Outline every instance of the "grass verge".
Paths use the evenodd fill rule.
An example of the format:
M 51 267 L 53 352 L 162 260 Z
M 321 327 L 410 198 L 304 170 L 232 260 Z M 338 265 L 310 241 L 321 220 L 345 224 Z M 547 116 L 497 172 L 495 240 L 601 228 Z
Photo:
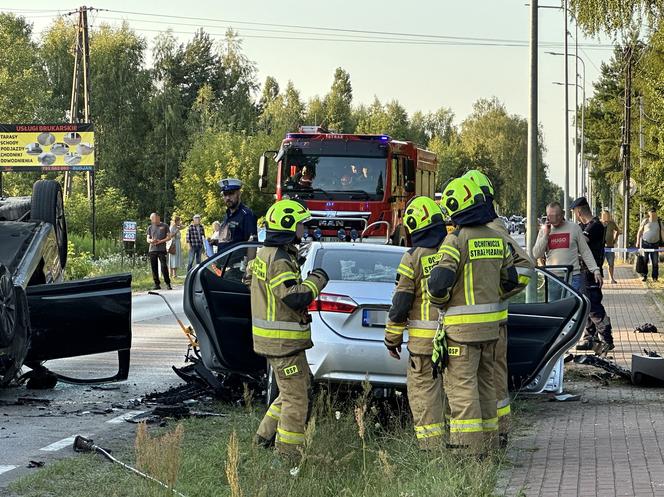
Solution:
M 264 409 L 219 407 L 228 415 L 223 418 L 190 419 L 182 421 L 183 437 L 179 475 L 176 485 L 177 490 L 188 496 L 239 496 L 281 497 L 292 496 L 441 497 L 487 497 L 493 495 L 501 462 L 498 457 L 479 462 L 474 459 L 455 456 L 444 450 L 426 453 L 418 450 L 411 424 L 402 421 L 404 417 L 395 412 L 384 418 L 374 407 L 338 406 L 324 393 L 318 397 L 306 435 L 306 444 L 298 473 L 294 475 L 290 466 L 277 457 L 273 451 L 255 447 L 251 441 Z M 12 484 L 10 490 L 21 497 L 53 496 L 98 497 L 100 488 L 105 496 L 155 496 L 169 493 L 95 456 L 85 455 L 58 461 Z M 132 441 L 127 440 L 123 449 L 115 451 L 116 456 L 132 464 L 135 460 L 131 447 Z

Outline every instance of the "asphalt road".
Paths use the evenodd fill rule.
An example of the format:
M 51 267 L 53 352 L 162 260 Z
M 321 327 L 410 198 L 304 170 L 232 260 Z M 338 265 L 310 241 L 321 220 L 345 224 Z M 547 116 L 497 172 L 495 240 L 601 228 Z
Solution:
M 133 299 L 133 337 L 130 374 L 128 381 L 97 387 L 64 384 L 60 383 L 52 390 L 28 390 L 24 387 L 0 390 L 0 496 L 8 483 L 20 475 L 35 470 L 26 468 L 30 461 L 43 461 L 47 464 L 55 458 L 71 454 L 73 437 L 78 434 L 93 437 L 98 443 L 116 436 L 133 436 L 133 426 L 122 418 L 146 407 L 132 407 L 130 401 L 153 391 L 162 391 L 181 382 L 171 369 L 171 365 L 182 366 L 188 342 L 160 297 L 137 293 Z M 47 363 L 48 369 L 71 376 L 107 376 L 113 374 L 117 365 L 117 353 L 53 361 Z M 182 309 L 182 288 L 163 293 L 181 318 L 186 322 Z M 19 399 L 29 399 L 21 405 L 16 405 Z

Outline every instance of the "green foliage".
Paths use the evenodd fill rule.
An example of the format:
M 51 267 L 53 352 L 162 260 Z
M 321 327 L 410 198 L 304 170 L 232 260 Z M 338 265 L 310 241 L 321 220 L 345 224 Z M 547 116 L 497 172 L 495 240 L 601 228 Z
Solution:
M 257 163 L 263 152 L 278 147 L 279 141 L 265 135 L 248 136 L 227 132 L 207 131 L 197 136 L 188 155 L 182 166 L 181 177 L 175 184 L 177 204 L 183 219 L 189 219 L 196 213 L 200 213 L 208 224 L 212 221 L 221 219 L 226 210 L 217 181 L 228 176 L 241 179 L 244 183 L 242 201 L 251 206 L 257 215 L 261 215 L 271 203 L 272 196 L 259 193 L 257 189 L 258 178 Z
M 0 13 L 0 75 L 0 122 L 44 122 L 42 113 L 50 97 L 50 93 L 37 44 L 32 39 L 32 27 L 24 18 L 15 16 L 11 14 Z
M 96 230 L 98 238 L 120 239 L 122 223 L 125 220 L 135 220 L 137 216 L 136 210 L 127 198 L 121 194 L 117 188 L 109 187 L 96 194 Z M 74 234 L 83 235 L 91 231 L 91 206 L 86 194 L 76 193 L 67 198 L 65 206 L 69 231 Z
M 642 25 L 654 25 L 661 19 L 664 12 L 664 2 L 660 0 L 570 0 L 570 8 L 582 29 L 588 34 L 595 35 L 606 32 L 612 35 L 626 32 Z
M 326 112 L 325 119 L 325 123 L 329 129 L 343 133 L 350 133 L 354 128 L 351 120 L 352 116 L 351 106 L 352 100 L 352 87 L 349 73 L 341 68 L 337 68 L 334 75 L 334 79 L 330 91 L 324 99 L 324 105 Z

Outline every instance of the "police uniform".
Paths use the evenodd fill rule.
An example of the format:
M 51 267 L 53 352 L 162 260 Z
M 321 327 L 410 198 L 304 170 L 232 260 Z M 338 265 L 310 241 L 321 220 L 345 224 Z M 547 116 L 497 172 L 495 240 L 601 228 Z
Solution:
M 225 234 L 219 242 L 237 242 L 246 241 L 252 236 L 257 236 L 257 218 L 249 208 L 240 202 L 234 212 L 227 208 L 225 217 L 221 224 L 221 231 Z M 226 178 L 218 182 L 222 192 L 227 192 L 240 190 L 242 186 L 242 181 L 232 178 Z
M 407 370 L 407 391 L 410 408 L 412 413 L 415 433 L 420 447 L 424 449 L 441 447 L 444 433 L 443 414 L 442 380 L 440 376 L 434 374 L 431 356 L 433 351 L 433 340 L 438 325 L 439 311 L 431 303 L 425 290 L 427 277 L 440 259 L 438 248 L 446 234 L 440 207 L 429 197 L 415 197 L 405 209 L 404 224 L 412 239 L 414 247 L 404 253 L 397 270 L 397 282 L 386 324 L 384 341 L 388 349 L 395 351 L 402 347 L 404 331 L 408 330 L 408 340 L 409 362 Z
M 268 232 L 264 247 L 260 248 L 250 266 L 251 288 L 252 327 L 254 352 L 267 358 L 274 371 L 280 394 L 269 407 L 257 431 L 257 442 L 268 447 L 274 439 L 278 452 L 288 456 L 297 456 L 304 441 L 304 433 L 308 410 L 308 393 L 310 385 L 310 371 L 304 350 L 312 347 L 310 324 L 311 320 L 307 307 L 327 284 L 328 278 L 323 269 L 314 269 L 306 279 L 302 280 L 294 243 L 296 226 L 310 217 L 309 211 L 295 200 L 282 200 L 273 205 L 266 214 Z
M 503 221 L 497 216 L 493 207 L 493 201 L 495 193 L 493 186 L 488 177 L 478 170 L 470 170 L 463 177 L 472 181 L 482 190 L 491 214 L 495 218 L 485 225 L 501 234 L 507 241 L 514 257 L 513 262 L 518 274 L 518 284 L 515 289 L 502 295 L 502 300 L 506 302 L 509 298 L 523 290 L 529 283 L 535 266 L 532 260 L 511 236 Z M 510 424 L 511 407 L 510 403 L 507 352 L 508 339 L 507 320 L 500 322 L 499 337 L 496 343 L 496 353 L 494 374 L 495 379 L 497 406 L 498 428 L 500 444 L 504 447 L 507 443 Z
M 499 233 L 485 226 L 490 219 L 481 190 L 470 180 L 459 178 L 450 183 L 443 194 L 442 205 L 450 214 L 458 229 L 448 235 L 439 250 L 441 260 L 431 273 L 426 287 L 432 303 L 443 307 L 443 327 L 436 339 L 433 360 L 438 361 L 441 349 L 446 362 L 445 387 L 450 409 L 450 447 L 465 450 L 476 455 L 481 455 L 498 446 L 498 426 L 496 396 L 494 377 L 495 350 L 500 324 L 507 319 L 507 308 L 500 295 L 514 290 L 519 281 L 507 240 Z

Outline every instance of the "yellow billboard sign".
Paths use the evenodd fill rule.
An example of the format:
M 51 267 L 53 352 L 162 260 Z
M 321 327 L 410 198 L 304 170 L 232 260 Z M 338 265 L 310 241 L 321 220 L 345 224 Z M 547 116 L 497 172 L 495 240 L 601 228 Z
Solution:
M 0 171 L 90 171 L 94 169 L 95 161 L 95 145 L 93 124 L 73 123 L 71 124 L 0 124 Z

